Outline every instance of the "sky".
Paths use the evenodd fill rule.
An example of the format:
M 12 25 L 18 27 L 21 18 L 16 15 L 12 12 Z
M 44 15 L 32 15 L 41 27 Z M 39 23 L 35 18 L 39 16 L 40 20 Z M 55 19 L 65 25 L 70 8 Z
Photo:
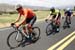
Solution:
M 71 5 L 69 6 L 74 5 L 75 5 L 75 0 L 0 0 L 0 3 L 4 3 L 13 4 L 18 5 L 16 4 L 28 5 L 32 6 L 36 6 L 49 7 L 54 7 L 67 6 Z

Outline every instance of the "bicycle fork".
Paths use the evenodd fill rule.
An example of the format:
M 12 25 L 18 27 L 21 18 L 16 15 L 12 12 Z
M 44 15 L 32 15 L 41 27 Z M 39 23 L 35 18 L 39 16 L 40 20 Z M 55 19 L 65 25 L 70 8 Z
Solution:
M 18 40 L 19 34 L 19 30 L 16 35 L 15 39 Z

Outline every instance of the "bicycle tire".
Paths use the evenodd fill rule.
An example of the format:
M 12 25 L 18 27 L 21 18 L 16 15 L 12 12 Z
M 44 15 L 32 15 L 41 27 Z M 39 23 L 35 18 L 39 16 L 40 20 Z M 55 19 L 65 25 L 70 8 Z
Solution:
M 15 43 L 10 44 L 10 40 L 9 42 L 11 36 L 14 34 L 16 34 L 17 31 L 14 31 L 10 33 L 7 38 L 7 45 L 11 48 L 9 49 L 13 49 L 20 46 L 17 46 L 23 41 L 23 37 L 21 32 L 19 30 L 21 37 L 22 35 L 22 40 L 16 43 L 20 43 L 16 46 L 13 46 L 11 45 Z
M 46 34 L 47 36 L 53 33 L 52 28 L 51 22 L 50 25 L 49 23 L 46 27 Z
M 66 29 L 69 25 L 67 21 L 64 21 L 63 28 L 64 29 Z
M 33 33 L 35 33 L 37 35 L 38 34 L 37 38 L 36 36 L 35 39 L 31 40 L 34 42 L 37 41 L 40 37 L 41 31 L 40 33 L 40 28 L 38 27 L 33 27 L 32 30 L 33 28 Z M 37 29 L 38 31 L 38 33 L 34 30 Z

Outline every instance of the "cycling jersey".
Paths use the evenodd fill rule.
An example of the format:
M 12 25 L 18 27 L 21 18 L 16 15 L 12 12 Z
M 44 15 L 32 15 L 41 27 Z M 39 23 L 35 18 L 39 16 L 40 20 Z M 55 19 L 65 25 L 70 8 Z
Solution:
M 57 19 L 55 21 L 56 25 L 60 26 L 58 25 L 60 25 L 60 20 L 61 14 L 59 10 L 55 9 L 55 12 L 51 12 L 50 10 L 50 15 L 54 15 L 52 17 L 52 19 L 55 19 L 56 17 L 57 16 Z M 58 17 L 57 15 L 58 14 Z
M 61 12 L 60 14 L 59 10 L 55 9 L 55 12 L 51 12 L 50 10 L 50 15 L 53 15 L 53 18 L 56 18 L 56 14 L 57 16 L 57 13 L 59 18 L 61 16 Z
M 72 11 L 70 10 L 66 11 L 65 10 L 66 20 L 65 21 L 69 24 L 71 24 L 71 19 Z
M 65 13 L 67 16 L 71 16 L 72 14 L 72 12 L 70 11 L 65 11 Z
M 25 10 L 24 8 L 22 12 L 20 12 L 20 15 L 24 15 L 29 19 L 33 18 L 35 15 L 35 14 L 31 9 L 27 8 L 25 8 Z

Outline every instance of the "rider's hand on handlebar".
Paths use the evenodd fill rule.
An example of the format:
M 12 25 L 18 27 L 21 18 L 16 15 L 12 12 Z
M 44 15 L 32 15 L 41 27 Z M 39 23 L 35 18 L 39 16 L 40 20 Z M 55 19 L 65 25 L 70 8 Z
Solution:
M 48 20 L 49 19 L 44 20 L 47 22 Z
M 61 18 L 64 19 L 64 17 Z
M 14 28 L 14 24 L 16 28 L 19 28 L 19 24 L 11 23 L 11 27 L 12 25 Z
M 15 24 L 17 29 L 18 27 L 19 29 L 19 24 Z
M 11 26 L 15 25 L 15 23 L 11 23 Z

